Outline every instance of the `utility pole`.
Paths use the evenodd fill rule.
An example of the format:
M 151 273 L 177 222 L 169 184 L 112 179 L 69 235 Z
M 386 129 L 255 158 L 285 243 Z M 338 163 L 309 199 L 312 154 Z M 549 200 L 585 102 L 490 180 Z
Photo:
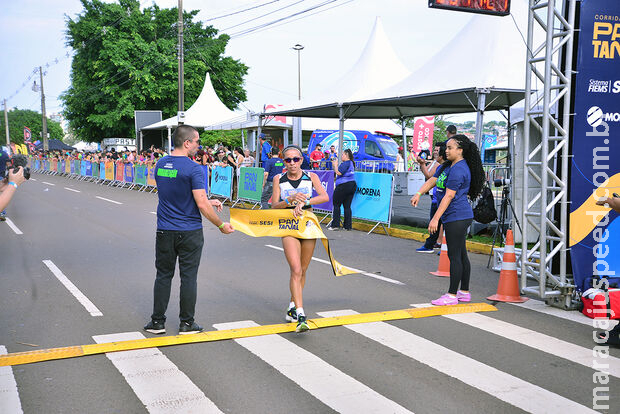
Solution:
M 9 126 L 8 122 L 7 103 L 5 98 L 4 101 L 4 112 L 5 130 L 7 146 L 9 152 L 9 154 L 11 150 L 10 143 Z
M 184 59 L 183 38 L 183 0 L 178 0 L 178 70 L 178 124 L 183 124 L 184 116 L 184 68 L 183 63 Z
M 40 65 L 40 78 L 41 98 L 42 120 L 42 135 L 43 149 L 48 152 L 49 148 L 48 139 L 47 126 L 47 122 L 45 104 L 45 99 L 43 83 L 43 75 L 42 68 Z

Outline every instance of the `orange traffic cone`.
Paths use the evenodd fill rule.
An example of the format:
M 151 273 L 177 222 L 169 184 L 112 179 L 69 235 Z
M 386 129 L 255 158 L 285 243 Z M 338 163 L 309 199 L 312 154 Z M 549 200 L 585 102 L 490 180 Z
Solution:
M 430 274 L 441 277 L 450 277 L 450 262 L 448 256 L 448 252 L 446 240 L 445 235 L 445 231 L 442 237 L 441 249 L 439 262 L 437 271 L 433 272 L 429 272 Z
M 498 286 L 497 293 L 494 295 L 487 297 L 488 300 L 506 302 L 516 302 L 520 303 L 528 300 L 528 298 L 520 296 L 520 292 L 517 272 L 515 250 L 512 230 L 508 229 L 506 236 L 506 240 L 502 264 Z

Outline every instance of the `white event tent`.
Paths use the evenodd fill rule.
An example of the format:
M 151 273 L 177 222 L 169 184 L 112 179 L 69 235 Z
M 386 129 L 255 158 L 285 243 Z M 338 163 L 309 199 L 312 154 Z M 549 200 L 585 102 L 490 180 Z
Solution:
M 231 110 L 223 104 L 217 95 L 212 85 L 209 73 L 206 73 L 203 89 L 197 99 L 191 107 L 185 111 L 185 118 L 183 123 L 198 128 L 204 128 L 228 120 L 235 119 L 245 119 L 246 115 L 244 112 L 236 112 Z M 175 116 L 147 126 L 140 129 L 143 130 L 162 130 L 167 129 L 168 133 L 168 148 L 170 151 L 171 145 L 171 130 L 178 125 L 178 118 Z
M 308 105 L 303 103 L 269 113 L 292 116 L 339 118 L 340 130 L 344 129 L 344 119 L 363 118 L 374 118 L 391 119 L 416 116 L 478 112 L 476 141 L 481 139 L 483 111 L 506 109 L 524 98 L 526 55 L 525 42 L 510 16 L 502 17 L 482 15 L 474 15 L 461 31 L 443 48 L 411 75 L 391 86 L 356 99 L 336 99 L 329 97 Z M 525 32 L 527 25 L 527 2 L 513 2 L 512 13 L 521 31 Z M 424 13 L 440 13 L 445 11 L 428 8 Z

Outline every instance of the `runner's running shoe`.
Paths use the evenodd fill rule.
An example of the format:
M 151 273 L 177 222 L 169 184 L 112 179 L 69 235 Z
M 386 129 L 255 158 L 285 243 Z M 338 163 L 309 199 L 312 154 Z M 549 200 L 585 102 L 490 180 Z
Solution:
M 309 327 L 307 323 L 306 318 L 304 315 L 299 315 L 298 318 L 298 323 L 296 328 L 296 332 L 301 333 L 299 332 L 304 332 L 309 330 Z
M 297 312 L 295 307 L 294 307 L 290 309 L 289 309 L 286 314 L 285 319 L 288 322 L 297 322 L 298 320 Z

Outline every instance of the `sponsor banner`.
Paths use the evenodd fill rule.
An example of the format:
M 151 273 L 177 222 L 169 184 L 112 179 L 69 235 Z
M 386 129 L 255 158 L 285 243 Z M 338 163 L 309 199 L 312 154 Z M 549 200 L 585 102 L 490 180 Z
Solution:
M 203 165 L 205 166 L 201 166 L 203 170 L 205 177 L 205 190 L 208 195 L 209 193 L 209 166 L 207 165 Z
M 231 198 L 232 194 L 232 178 L 233 170 L 231 166 L 222 167 L 220 166 L 216 166 L 212 168 L 211 183 L 211 194 L 212 194 L 228 198 Z
M 66 172 L 66 163 L 64 159 L 60 161 L 59 168 L 59 172 L 62 173 Z
M 65 171 L 67 174 L 71 174 L 71 170 L 72 164 L 71 160 L 67 160 L 65 163 Z
M 574 94 L 572 132 L 572 166 L 570 188 L 569 246 L 574 278 L 577 289 L 583 291 L 589 288 L 593 274 L 609 278 L 611 283 L 620 282 L 620 220 L 617 213 L 606 206 L 596 206 L 597 199 L 620 194 L 620 142 L 620 58 L 620 3 L 616 0 L 582 0 L 580 4 L 580 23 L 577 53 L 576 77 L 573 86 Z
M 86 167 L 87 161 L 81 161 L 80 164 L 80 169 L 79 167 L 80 175 L 82 176 L 86 176 Z
M 433 134 L 434 126 L 434 116 L 426 116 L 424 117 L 418 117 L 414 119 L 414 130 L 412 139 L 413 151 L 417 154 L 423 150 L 428 150 L 432 153 Z
M 240 171 L 238 186 L 238 198 L 240 198 L 260 202 L 261 200 L 262 190 L 264 178 L 264 168 L 242 167 Z
M 23 134 L 24 132 L 24 142 L 26 143 L 30 143 L 31 141 L 31 135 L 32 135 L 31 131 L 28 127 L 24 127 Z
M 155 172 L 155 165 L 152 165 L 148 167 L 147 172 L 148 170 L 147 177 L 147 185 L 154 187 L 156 187 Z
M 39 160 L 35 160 L 34 163 L 34 168 L 38 170 L 40 169 L 40 162 Z
M 133 165 L 134 164 L 128 163 L 124 165 L 124 181 L 129 183 L 133 183 L 134 176 Z
M 75 160 L 71 160 L 70 162 L 71 166 L 70 173 L 72 174 L 76 174 L 76 168 L 77 164 L 75 164 L 79 161 Z M 78 170 L 79 172 L 79 169 Z
M 328 202 L 320 204 L 315 205 L 311 206 L 316 209 L 324 210 L 329 211 L 333 211 L 333 194 L 335 186 L 334 182 L 335 182 L 334 174 L 334 170 L 313 170 L 305 172 L 308 172 L 316 173 L 323 187 L 326 191 L 329 197 Z M 313 187 L 312 197 L 318 196 L 318 194 Z
M 84 161 L 81 163 L 85 164 L 85 175 L 88 176 L 92 176 L 92 163 L 89 161 Z
M 105 162 L 105 179 L 111 181 L 113 181 L 115 176 L 115 164 L 111 161 L 107 161 L 109 162 Z
M 389 221 L 391 205 L 391 197 L 393 178 L 392 174 L 360 172 L 355 172 L 355 179 L 357 187 L 352 203 L 352 215 L 356 218 L 386 223 Z
M 146 166 L 144 165 L 137 165 L 135 168 L 135 177 L 134 181 L 136 184 L 144 186 L 147 185 L 147 179 L 148 171 Z
M 305 210 L 300 217 L 294 217 L 293 213 L 293 209 L 283 209 L 249 210 L 232 208 L 230 211 L 230 222 L 234 229 L 252 237 L 279 237 L 290 236 L 302 239 L 321 239 L 330 259 L 334 276 L 340 276 L 349 274 L 360 273 L 342 265 L 334 259 L 327 239 L 322 230 L 317 218 L 312 212 Z
M 104 180 L 106 180 L 106 166 L 105 162 L 100 162 L 99 165 L 99 179 Z
M 92 165 L 92 177 L 100 178 L 99 177 L 99 173 L 100 175 L 99 168 L 99 163 L 93 162 Z
M 116 163 L 115 174 L 115 180 L 118 181 L 124 181 L 124 165 L 121 161 L 117 161 Z
M 52 160 L 51 163 L 51 171 L 52 171 L 56 172 L 57 170 L 58 161 L 56 160 Z

